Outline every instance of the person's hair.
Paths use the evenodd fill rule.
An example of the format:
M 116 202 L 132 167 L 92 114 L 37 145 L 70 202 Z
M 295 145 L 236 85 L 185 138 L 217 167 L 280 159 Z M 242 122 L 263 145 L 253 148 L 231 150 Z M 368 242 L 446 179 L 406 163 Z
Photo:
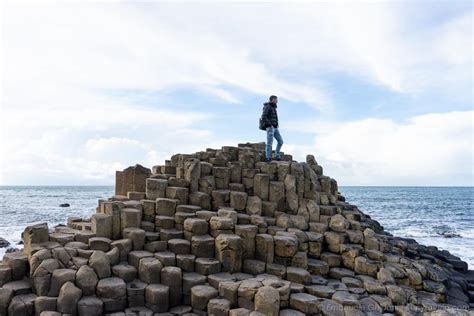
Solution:
M 271 102 L 275 99 L 277 99 L 277 96 L 276 95 L 272 95 L 269 97 L 269 101 Z

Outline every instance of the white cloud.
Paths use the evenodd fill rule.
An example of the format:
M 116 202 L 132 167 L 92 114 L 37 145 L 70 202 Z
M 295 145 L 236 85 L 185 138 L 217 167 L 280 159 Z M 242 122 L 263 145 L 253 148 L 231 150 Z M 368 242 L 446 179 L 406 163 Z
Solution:
M 341 185 L 474 185 L 473 173 L 474 169 L 474 150 L 473 146 L 474 130 L 473 126 L 474 118 L 474 111 L 434 113 L 416 116 L 404 122 L 397 122 L 387 119 L 367 119 L 350 122 L 328 122 L 320 130 L 318 122 L 312 122 L 313 126 L 302 123 L 295 123 L 293 127 L 301 130 L 306 125 L 306 132 L 316 134 L 314 145 L 299 148 L 300 151 L 313 152 L 325 169 L 325 173 L 337 179 Z M 297 152 L 297 158 L 303 159 L 304 152 Z
M 173 103 L 142 107 L 142 101 L 151 104 L 155 95 L 177 89 L 196 90 L 229 103 L 242 104 L 245 94 L 266 96 L 271 92 L 290 100 L 307 104 L 324 112 L 334 106 L 332 98 L 338 87 L 329 87 L 322 76 L 327 73 L 341 74 L 404 93 L 440 91 L 454 96 L 465 95 L 472 82 L 472 11 L 430 27 L 409 21 L 403 8 L 386 3 L 349 4 L 309 3 L 231 3 L 221 4 L 157 3 L 58 1 L 20 3 L 9 1 L 3 7 L 1 61 L 3 74 L 1 109 L 0 183 L 109 183 L 115 169 L 138 162 L 151 165 L 175 152 L 191 152 L 208 147 L 239 143 L 238 135 L 222 135 L 210 122 L 220 119 L 209 112 L 209 108 L 183 112 L 173 109 Z M 325 129 L 338 131 L 332 136 L 328 131 L 316 144 L 328 158 L 328 169 L 347 164 L 355 171 L 369 169 L 363 163 L 367 158 L 375 165 L 387 166 L 386 160 L 392 153 L 388 149 L 365 156 L 357 150 L 361 147 L 383 143 L 380 137 L 373 136 L 378 129 L 399 148 L 409 149 L 426 159 L 434 159 L 417 151 L 414 143 L 404 148 L 396 137 L 408 138 L 409 127 L 425 126 L 423 121 L 410 121 L 402 125 L 392 121 L 366 120 L 352 126 L 361 135 L 355 146 L 343 150 L 332 143 L 353 134 L 327 123 Z M 465 156 L 465 151 L 444 140 L 444 146 Z M 452 156 L 439 153 L 438 163 L 453 162 Z M 308 147 L 294 146 L 294 152 L 307 151 Z M 409 165 L 414 161 L 402 156 L 399 160 Z M 401 162 L 387 169 L 400 170 Z M 466 141 L 455 142 L 464 149 Z M 453 121 L 448 122 L 453 129 L 458 129 Z M 444 136 L 430 133 L 427 138 Z M 293 148 L 285 144 L 286 152 Z M 472 101 L 472 94 L 464 97 Z M 435 168 L 427 162 L 430 171 Z
M 138 89 L 160 91 L 178 86 L 190 85 L 228 101 L 238 100 L 221 86 L 235 87 L 266 96 L 269 90 L 275 90 L 290 100 L 309 102 L 318 107 L 323 107 L 329 102 L 325 94 L 317 88 L 285 80 L 273 74 L 264 64 L 252 61 L 246 50 L 235 46 L 233 42 L 212 32 L 200 33 L 176 23 L 170 23 L 147 13 L 147 8 L 150 4 L 143 3 L 137 6 L 122 4 L 111 5 L 103 4 L 92 4 L 19 5 L 13 3 L 8 5 L 5 20 L 4 52 L 5 70 L 8 80 L 5 86 L 6 97 L 12 106 L 46 102 L 51 103 L 64 101 L 67 96 L 62 91 L 76 89 L 75 94 L 99 92 L 103 89 Z M 161 15 L 161 9 L 159 5 L 151 11 Z M 23 89 L 26 85 L 32 91 L 25 96 Z M 175 15 L 179 10 L 173 9 L 168 13 Z M 29 49 L 24 49 L 27 41 Z
M 311 80 L 305 85 L 327 94 L 327 88 L 321 88 L 315 78 L 326 73 L 341 73 L 386 87 L 396 92 L 409 93 L 424 91 L 441 87 L 446 90 L 457 88 L 455 95 L 461 91 L 466 94 L 466 85 L 461 86 L 452 80 L 457 78 L 466 83 L 470 82 L 472 62 L 472 10 L 453 16 L 443 18 L 437 17 L 435 22 L 420 19 L 420 13 L 413 14 L 412 9 L 417 6 L 407 6 L 394 2 L 377 2 L 343 1 L 327 3 L 315 1 L 311 3 L 287 2 L 283 3 L 235 4 L 230 5 L 196 6 L 184 14 L 163 16 L 169 12 L 167 7 L 159 17 L 170 23 L 171 19 L 178 24 L 185 25 L 190 21 L 207 21 L 196 26 L 195 32 L 217 34 L 222 40 L 230 39 L 236 47 L 246 47 L 259 60 L 264 60 L 268 68 L 283 74 L 290 72 L 299 75 L 311 74 Z M 430 10 L 418 4 L 418 10 L 429 16 Z

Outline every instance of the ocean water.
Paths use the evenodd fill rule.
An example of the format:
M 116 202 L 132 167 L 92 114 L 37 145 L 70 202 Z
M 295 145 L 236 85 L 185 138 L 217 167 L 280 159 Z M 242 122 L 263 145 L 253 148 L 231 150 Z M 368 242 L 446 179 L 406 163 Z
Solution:
M 362 211 L 378 221 L 384 226 L 385 230 L 397 236 L 414 238 L 420 243 L 427 245 L 434 245 L 441 249 L 445 249 L 465 260 L 469 265 L 471 270 L 474 266 L 474 187 L 341 187 L 340 191 L 346 197 L 347 201 L 358 206 Z M 0 236 L 11 242 L 12 246 L 16 246 L 21 239 L 21 233 L 26 226 L 36 223 L 48 222 L 51 228 L 58 224 L 64 224 L 67 218 L 73 216 L 88 217 L 95 212 L 98 199 L 110 197 L 113 193 L 113 186 L 44 186 L 30 187 L 0 186 Z M 447 238 L 442 235 L 448 233 L 456 234 L 460 237 Z M 70 203 L 70 207 L 66 208 L 58 207 L 62 203 Z M 0 259 L 3 255 L 5 248 L 0 248 Z
M 451 253 L 458 256 L 469 264 L 469 269 L 474 269 L 474 187 L 342 187 L 338 190 L 345 196 L 348 202 L 357 205 L 359 209 L 381 223 L 385 230 L 396 236 L 413 238 L 421 244 L 436 246 L 440 249 L 447 250 Z M 460 237 L 447 238 L 442 236 L 451 233 Z
M 17 242 L 21 241 L 21 234 L 26 226 L 38 223 L 47 222 L 50 228 L 58 224 L 65 224 L 67 219 L 72 216 L 89 217 L 94 213 L 98 203 L 98 199 L 111 197 L 114 193 L 114 186 L 0 186 L 0 237 L 4 238 L 10 242 L 12 247 L 20 247 Z M 69 203 L 70 207 L 64 208 L 58 206 L 63 203 Z M 2 257 L 6 248 L 0 248 L 0 258 Z

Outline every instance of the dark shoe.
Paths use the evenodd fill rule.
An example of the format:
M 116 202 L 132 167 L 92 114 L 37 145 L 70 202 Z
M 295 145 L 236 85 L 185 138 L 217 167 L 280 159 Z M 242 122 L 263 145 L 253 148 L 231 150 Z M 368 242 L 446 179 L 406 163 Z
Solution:
M 266 158 L 265 161 L 266 162 L 268 163 L 272 161 L 272 159 Z
M 275 160 L 277 161 L 281 161 L 281 157 L 276 157 Z

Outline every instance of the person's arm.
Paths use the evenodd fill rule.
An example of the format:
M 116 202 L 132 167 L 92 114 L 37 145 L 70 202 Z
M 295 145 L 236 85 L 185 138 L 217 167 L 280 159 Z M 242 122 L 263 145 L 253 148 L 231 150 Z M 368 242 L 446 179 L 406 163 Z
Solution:
M 263 111 L 263 119 L 265 122 L 267 127 L 271 127 L 272 125 L 272 124 L 269 118 L 270 107 L 269 105 L 265 105 Z

